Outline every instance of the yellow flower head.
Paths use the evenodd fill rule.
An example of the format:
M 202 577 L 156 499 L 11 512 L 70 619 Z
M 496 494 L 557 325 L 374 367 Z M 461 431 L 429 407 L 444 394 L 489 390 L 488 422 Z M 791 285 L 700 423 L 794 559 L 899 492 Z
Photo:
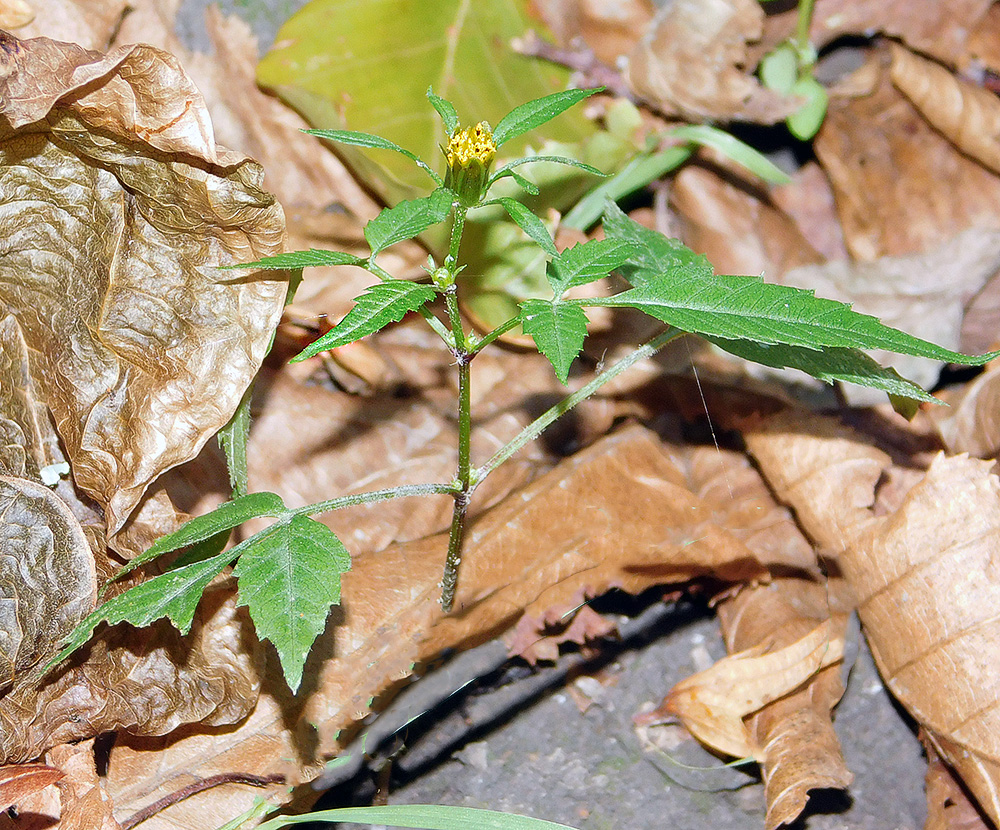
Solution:
M 474 127 L 456 130 L 450 140 L 445 154 L 448 162 L 448 169 L 445 184 L 459 195 L 460 199 L 467 205 L 477 204 L 482 197 L 496 153 L 490 126 L 485 120 Z

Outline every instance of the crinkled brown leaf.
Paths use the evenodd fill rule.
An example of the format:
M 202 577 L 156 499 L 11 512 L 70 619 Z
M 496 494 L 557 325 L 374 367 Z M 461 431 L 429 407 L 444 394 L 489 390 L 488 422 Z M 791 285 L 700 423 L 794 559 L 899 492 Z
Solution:
M 765 706 L 744 721 L 752 743 L 756 748 L 764 780 L 767 805 L 766 828 L 770 830 L 795 820 L 804 808 L 810 790 L 824 788 L 845 789 L 852 780 L 832 724 L 831 713 L 844 691 L 840 666 L 828 666 L 815 674 L 804 687 Z M 732 652 L 765 644 L 782 645 L 808 632 L 817 622 L 829 618 L 842 637 L 847 617 L 843 609 L 831 616 L 831 599 L 837 607 L 837 584 L 797 578 L 779 578 L 769 585 L 747 588 L 720 603 L 718 610 L 728 649 Z
M 923 727 L 929 739 L 956 770 L 993 822 L 1000 822 L 1000 692 L 995 669 L 1000 659 L 1000 624 L 996 612 L 1000 599 L 1000 480 L 988 473 L 989 464 L 963 457 L 937 457 L 923 480 L 911 490 L 899 510 L 870 527 L 842 555 L 844 571 L 858 597 L 859 612 L 878 666 L 890 689 Z
M 227 421 L 265 352 L 284 299 L 284 282 L 271 276 L 238 277 L 214 268 L 278 252 L 283 241 L 282 209 L 260 188 L 261 170 L 256 164 L 215 145 L 211 123 L 199 94 L 172 57 L 147 46 L 122 47 L 105 56 L 42 38 L 23 42 L 4 35 L 0 111 L 0 189 L 9 201 L 3 224 L 3 300 L 20 325 L 32 356 L 31 370 L 42 400 L 52 409 L 78 484 L 107 509 L 110 532 L 119 528 L 153 477 L 194 455 L 203 442 Z
M 708 669 L 687 678 L 674 686 L 656 710 L 641 717 L 641 721 L 647 724 L 666 717 L 676 717 L 699 740 L 720 752 L 737 758 L 748 757 L 761 758 L 763 750 L 748 731 L 744 718 L 803 685 L 823 669 L 842 660 L 844 641 L 831 620 L 827 620 L 787 645 L 771 648 L 772 643 L 765 643 L 727 656 Z
M 6 811 L 8 807 L 19 804 L 23 799 L 63 778 L 63 773 L 55 768 L 42 764 L 30 764 L 8 765 L 0 767 L 0 810 Z
M 897 88 L 906 95 L 923 116 L 941 133 L 952 141 L 963 152 L 995 171 L 1000 171 L 1000 101 L 994 93 L 959 78 L 939 64 L 920 57 L 898 45 L 891 45 L 891 77 Z
M 949 240 L 971 226 L 990 229 L 1000 228 L 996 205 L 1000 197 L 1000 177 L 968 157 L 934 129 L 890 82 L 888 52 L 879 50 L 852 78 L 863 82 L 855 95 L 833 91 L 827 116 L 813 146 L 832 184 L 848 250 L 857 260 L 868 261 L 886 255 L 896 256 L 923 252 Z
M 697 166 L 688 166 L 675 177 L 672 193 L 672 202 L 680 217 L 684 242 L 698 252 L 706 254 L 719 274 L 765 274 L 770 281 L 794 267 L 820 262 L 821 258 L 811 247 L 792 221 L 764 199 L 760 191 L 754 192 L 751 181 L 733 180 L 733 176 Z
M 0 700 L 0 756 L 5 761 L 27 760 L 60 743 L 92 737 L 106 731 L 128 729 L 140 734 L 166 735 L 184 724 L 199 722 L 209 725 L 227 725 L 240 721 L 254 705 L 259 685 L 261 653 L 245 610 L 237 610 L 231 587 L 210 588 L 199 606 L 190 635 L 183 638 L 166 619 L 149 628 L 137 629 L 124 625 L 98 633 L 97 637 L 67 665 L 50 674 L 40 688 L 29 682 L 21 683 Z
M 679 115 L 694 122 L 709 119 L 737 119 L 774 123 L 781 120 L 795 108 L 788 100 L 762 87 L 752 74 L 754 66 L 748 64 L 747 42 L 758 39 L 762 32 L 764 13 L 759 4 L 750 0 L 724 0 L 720 2 L 705 0 L 678 0 L 660 9 L 628 60 L 627 79 L 633 91 L 669 115 Z
M 967 453 L 984 459 L 995 458 L 1000 454 L 1000 364 L 991 363 L 985 372 L 963 388 L 957 399 L 951 399 L 949 409 L 940 408 L 941 412 L 933 411 L 935 423 L 947 448 L 950 453 Z
M 139 807 L 175 788 L 172 775 L 206 774 L 228 768 L 287 773 L 291 781 L 316 775 L 318 756 L 335 751 L 337 734 L 368 712 L 374 698 L 409 675 L 419 663 L 447 648 L 479 643 L 512 625 L 523 612 L 538 617 L 553 609 L 568 608 L 574 597 L 594 595 L 616 585 L 632 592 L 663 582 L 681 582 L 709 572 L 734 582 L 763 575 L 763 568 L 740 542 L 716 527 L 712 508 L 685 489 L 682 473 L 671 463 L 654 435 L 638 427 L 618 432 L 570 458 L 481 517 L 469 533 L 454 614 L 441 614 L 439 581 L 446 543 L 443 535 L 358 557 L 344 579 L 343 602 L 306 666 L 306 676 L 315 684 L 299 702 L 288 701 L 278 675 L 270 677 L 254 712 L 238 728 L 217 736 L 195 732 L 177 741 L 134 740 L 112 752 L 110 783 L 117 804 Z M 250 797 L 229 787 L 219 798 L 221 819 L 247 807 Z M 163 828 L 184 826 L 184 812 L 174 807 L 174 819 L 164 819 Z M 201 802 L 199 820 L 209 821 L 216 813 Z
M 785 416 L 748 431 L 746 441 L 780 497 L 795 508 L 811 536 L 835 551 L 858 602 L 859 613 L 877 663 L 888 686 L 924 729 L 941 755 L 955 768 L 982 808 L 995 821 L 1000 817 L 997 713 L 1000 709 L 1000 692 L 995 681 L 995 666 L 1000 658 L 1000 636 L 995 609 L 1000 601 L 1000 578 L 995 560 L 1000 546 L 1000 480 L 988 473 L 989 463 L 940 455 L 894 511 L 877 518 L 871 510 L 881 467 L 889 468 L 876 451 L 845 429 L 817 419 L 795 421 Z

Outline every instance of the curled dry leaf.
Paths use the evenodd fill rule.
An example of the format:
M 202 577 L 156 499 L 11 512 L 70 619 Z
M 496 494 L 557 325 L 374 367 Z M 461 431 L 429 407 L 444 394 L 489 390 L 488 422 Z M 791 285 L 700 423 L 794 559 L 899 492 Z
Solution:
M 52 410 L 78 485 L 106 508 L 110 534 L 119 529 L 153 477 L 193 456 L 208 437 L 226 423 L 263 357 L 282 306 L 286 284 L 273 276 L 221 277 L 216 267 L 277 253 L 283 241 L 282 210 L 260 186 L 262 171 L 255 163 L 217 146 L 202 98 L 171 56 L 147 46 L 122 47 L 106 55 L 42 38 L 24 42 L 4 34 L 0 86 L 0 189 L 7 201 L 2 227 L 2 300 L 19 325 L 32 357 L 30 368 L 42 401 Z
M 375 697 L 400 683 L 420 664 L 447 648 L 480 643 L 513 624 L 523 612 L 539 618 L 553 609 L 567 609 L 576 597 L 597 594 L 617 585 L 631 592 L 667 582 L 681 582 L 709 573 L 735 581 L 763 576 L 764 568 L 740 542 L 717 527 L 711 506 L 693 495 L 653 434 L 635 426 L 612 435 L 583 450 L 482 516 L 470 531 L 454 613 L 446 616 L 440 611 L 440 572 L 447 540 L 442 535 L 358 557 L 344 578 L 342 606 L 305 667 L 315 691 L 297 702 L 288 699 L 279 674 L 269 675 L 255 711 L 238 728 L 211 737 L 196 730 L 175 741 L 131 740 L 113 750 L 108 783 L 120 809 L 138 808 L 177 787 L 171 776 L 202 775 L 248 766 L 260 773 L 285 772 L 292 782 L 316 776 L 322 756 L 333 753 L 348 736 L 339 734 L 368 712 Z M 203 824 L 216 816 L 214 801 L 173 808 L 158 827 L 179 828 L 196 815 Z M 249 806 L 250 796 L 231 787 L 217 795 L 221 820 Z
M 953 142 L 962 151 L 996 172 L 1000 172 L 1000 101 L 994 93 L 959 78 L 941 65 L 920 57 L 893 43 L 891 47 L 892 62 L 891 69 L 892 81 L 936 129 Z
M 47 412 L 38 404 L 29 371 L 29 355 L 20 329 L 12 315 L 7 315 L 0 323 L 0 516 L 0 636 L 0 692 L 7 690 L 16 678 L 55 652 L 66 635 L 92 610 L 96 598 L 97 580 L 94 557 L 80 522 L 69 504 L 42 482 L 42 469 L 59 458 Z
M 123 625 L 104 630 L 69 665 L 49 675 L 47 683 L 37 689 L 32 682 L 21 682 L 0 700 L 0 757 L 5 761 L 19 761 L 35 758 L 52 745 L 91 737 L 110 730 L 127 729 L 138 734 L 166 735 L 184 724 L 228 725 L 240 721 L 254 705 L 260 684 L 261 649 L 252 634 L 252 626 L 244 610 L 237 610 L 230 586 L 210 587 L 199 606 L 190 635 L 182 637 L 166 619 L 142 630 Z
M 745 725 L 761 765 L 767 805 L 766 828 L 770 830 L 795 820 L 804 808 L 810 790 L 822 788 L 846 788 L 852 780 L 832 724 L 831 713 L 843 694 L 842 673 L 839 666 L 828 666 L 818 672 L 801 688 L 768 704 L 745 720 Z M 718 610 L 728 650 L 734 652 L 768 643 L 778 646 L 794 641 L 818 622 L 828 618 L 840 636 L 845 636 L 846 608 L 831 616 L 831 598 L 836 607 L 838 590 L 846 587 L 842 580 L 831 583 L 799 578 L 779 578 L 770 584 L 746 588 L 719 604 Z
M 0 767 L 0 811 L 5 811 L 11 806 L 18 805 L 25 798 L 55 783 L 63 778 L 63 773 L 59 770 L 44 764 L 30 764 L 8 765 Z
M 750 757 L 762 760 L 763 750 L 748 731 L 744 718 L 800 687 L 821 670 L 843 659 L 844 641 L 831 620 L 826 620 L 792 643 L 771 651 L 766 643 L 727 656 L 705 671 L 697 673 L 675 685 L 656 710 L 640 718 L 643 723 L 651 723 L 666 717 L 677 717 L 696 738 L 720 752 L 737 758 Z
M 854 259 L 869 261 L 885 255 L 897 256 L 924 252 L 951 239 L 971 226 L 996 230 L 1000 225 L 996 205 L 1000 199 L 1000 177 L 965 155 L 927 123 L 906 97 L 891 84 L 888 51 L 877 50 L 852 78 L 874 76 L 874 87 L 866 81 L 862 95 L 832 94 L 828 114 L 813 146 L 832 184 L 847 247 Z
M 843 569 L 858 598 L 858 608 L 877 664 L 890 689 L 924 729 L 928 739 L 960 776 L 992 821 L 1000 823 L 1000 692 L 995 669 L 1000 659 L 1000 622 L 995 611 L 1000 603 L 1000 480 L 987 472 L 991 464 L 961 456 L 951 458 L 941 455 L 934 460 L 924 479 L 910 491 L 899 510 L 870 527 L 842 553 Z
M 996 459 L 1000 453 L 1000 366 L 994 361 L 987 371 L 968 384 L 959 401 L 951 401 L 951 407 L 935 419 L 935 423 L 946 446 L 951 453 L 966 453 L 985 459 Z
M 925 783 L 928 816 L 923 830 L 993 830 L 994 825 L 988 823 L 953 770 L 943 761 L 931 742 L 921 735 L 921 740 L 928 759 Z
M 764 13 L 759 4 L 751 0 L 678 0 L 663 7 L 653 19 L 639 44 L 628 58 L 627 81 L 637 95 L 651 102 L 667 115 L 676 115 L 697 122 L 708 119 L 757 121 L 763 123 L 777 123 L 796 108 L 784 97 L 762 87 L 752 75 L 754 66 L 748 64 L 747 42 L 758 39 L 762 32 Z
M 871 510 L 880 468 L 888 469 L 888 459 L 845 429 L 819 419 L 799 420 L 786 416 L 747 430 L 747 443 L 781 499 L 794 506 L 811 536 L 839 555 L 838 560 L 858 601 L 859 613 L 879 669 L 893 693 L 924 728 L 929 739 L 958 774 L 994 823 L 1000 819 L 1000 774 L 997 715 L 1000 710 L 1000 690 L 996 685 L 995 667 L 1000 657 L 1000 629 L 995 612 L 1000 596 L 1000 573 L 995 560 L 1000 544 L 1000 480 L 988 473 L 989 463 L 940 455 L 894 511 L 877 518 Z

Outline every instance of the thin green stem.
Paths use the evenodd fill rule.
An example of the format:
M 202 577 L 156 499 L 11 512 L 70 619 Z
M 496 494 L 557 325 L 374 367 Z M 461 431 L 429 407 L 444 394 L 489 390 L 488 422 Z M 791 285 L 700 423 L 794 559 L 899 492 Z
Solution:
M 810 46 L 809 32 L 813 13 L 814 0 L 800 0 L 798 10 L 796 33 L 796 47 L 799 54 L 802 55 L 806 53 Z
M 365 503 L 374 503 L 402 497 L 433 495 L 455 495 L 456 487 L 454 483 L 449 484 L 430 484 L 408 485 L 344 496 L 308 505 L 290 510 L 287 515 L 309 515 L 332 511 Z
M 525 445 L 539 436 L 548 426 L 579 403 L 592 395 L 602 386 L 616 377 L 636 363 L 654 354 L 670 342 L 686 333 L 673 328 L 669 328 L 649 342 L 596 376 L 584 386 L 552 407 L 524 428 L 516 437 L 481 466 L 472 471 L 472 479 L 473 489 L 481 483 L 487 475 L 507 460 Z
M 520 317 L 513 317 L 504 323 L 496 327 L 480 339 L 474 342 L 471 349 L 471 354 L 476 354 L 486 346 L 518 326 L 520 322 Z

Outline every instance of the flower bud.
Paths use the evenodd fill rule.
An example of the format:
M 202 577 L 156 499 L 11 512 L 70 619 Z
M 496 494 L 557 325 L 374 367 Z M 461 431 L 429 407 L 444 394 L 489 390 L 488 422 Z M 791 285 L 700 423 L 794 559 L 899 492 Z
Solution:
M 471 206 L 477 204 L 485 193 L 491 168 L 496 152 L 491 129 L 487 122 L 481 122 L 474 127 L 456 130 L 450 139 L 446 154 L 448 164 L 445 185 L 456 193 L 464 206 Z

